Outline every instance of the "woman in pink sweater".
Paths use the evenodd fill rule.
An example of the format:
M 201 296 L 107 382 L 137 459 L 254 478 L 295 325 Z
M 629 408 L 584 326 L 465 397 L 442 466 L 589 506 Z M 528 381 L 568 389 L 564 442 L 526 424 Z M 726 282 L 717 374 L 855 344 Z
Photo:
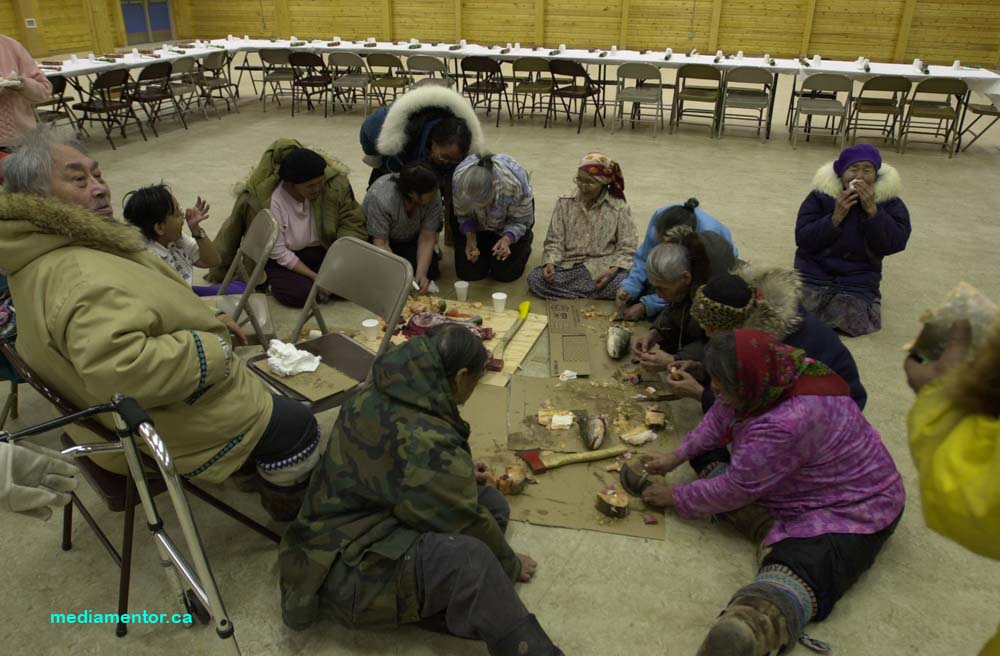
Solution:
M 10 149 L 19 144 L 22 138 L 36 126 L 33 104 L 49 98 L 52 91 L 51 85 L 32 57 L 19 42 L 5 35 L 0 35 L 0 149 Z
M 711 338 L 704 365 L 711 376 L 718 401 L 674 452 L 656 459 L 645 466 L 650 473 L 663 474 L 690 460 L 698 464 L 699 480 L 683 485 L 656 484 L 644 489 L 643 498 L 649 505 L 672 506 L 685 519 L 729 514 L 757 503 L 773 517 L 763 540 L 767 550 L 755 581 L 738 591 L 710 631 L 698 655 L 763 654 L 800 642 L 812 642 L 802 631 L 809 621 L 824 619 L 847 590 L 870 567 L 901 517 L 906 497 L 901 477 L 878 432 L 869 424 L 850 397 L 848 384 L 830 369 L 759 330 L 738 330 Z M 711 462 L 697 462 L 702 454 L 720 454 Z

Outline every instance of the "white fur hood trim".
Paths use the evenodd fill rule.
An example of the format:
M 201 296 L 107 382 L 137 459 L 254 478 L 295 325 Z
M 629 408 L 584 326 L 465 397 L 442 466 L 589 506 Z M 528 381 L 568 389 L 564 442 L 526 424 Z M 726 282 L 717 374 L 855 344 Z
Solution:
M 457 117 L 465 121 L 471 132 L 471 153 L 481 154 L 485 146 L 483 134 L 478 118 L 469 101 L 459 93 L 446 88 L 431 86 L 427 86 L 407 92 L 392 104 L 386 117 L 377 141 L 377 151 L 384 156 L 397 155 L 403 151 L 407 141 L 406 126 L 410 115 L 422 109 L 430 107 L 445 107 Z
M 899 197 L 901 190 L 901 180 L 898 172 L 893 166 L 883 163 L 878 173 L 875 186 L 875 203 L 881 203 Z M 834 171 L 834 162 L 831 161 L 818 169 L 812 183 L 812 189 L 836 198 L 844 188 L 841 179 Z

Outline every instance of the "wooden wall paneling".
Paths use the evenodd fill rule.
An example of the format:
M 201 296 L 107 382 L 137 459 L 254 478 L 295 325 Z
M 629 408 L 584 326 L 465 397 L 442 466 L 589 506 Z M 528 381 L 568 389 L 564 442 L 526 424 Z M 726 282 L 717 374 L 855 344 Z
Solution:
M 230 0 L 215 0 L 208 2 L 201 0 L 190 0 L 190 9 L 191 23 L 194 37 L 206 39 L 215 38 L 223 38 L 230 34 L 241 36 L 246 35 L 260 38 L 283 37 L 288 38 L 291 34 L 279 34 L 277 30 L 274 0 Z M 260 8 L 263 3 L 263 14 Z M 305 37 L 296 33 L 296 36 Z
M 315 38 L 330 39 L 335 36 L 350 40 L 357 40 L 372 37 L 379 37 L 384 29 L 382 12 L 380 3 L 359 2 L 355 0 L 288 0 L 291 17 L 292 31 L 298 37 L 311 39 Z
M 89 13 L 89 7 L 84 0 L 37 0 L 35 3 L 36 15 L 41 33 L 48 47 L 49 52 L 60 53 L 94 51 L 98 50 Z
M 874 61 L 888 61 L 892 59 L 904 6 L 904 0 L 883 0 L 865 3 L 846 3 L 841 0 L 817 0 L 808 54 L 810 56 L 818 54 L 826 58 L 854 60 L 863 55 Z
M 456 42 L 460 41 L 464 37 L 462 37 L 464 25 L 462 8 L 463 4 L 463 0 L 453 0 L 454 10 L 454 31 L 452 40 Z
M 718 49 L 719 37 L 719 30 L 722 12 L 723 0 L 713 0 L 712 5 L 712 13 L 709 34 L 708 51 L 713 52 Z
M 536 31 L 536 13 L 540 0 L 462 0 L 461 20 L 462 24 L 459 39 L 466 39 L 469 43 L 494 44 L 521 43 L 524 47 L 538 42 Z
M 545 18 L 546 0 L 535 0 L 535 23 L 534 28 L 535 46 L 544 46 L 546 37 L 545 30 Z
M 545 16 L 545 38 L 553 47 L 563 43 L 570 48 L 589 48 L 593 47 L 608 48 L 619 40 L 620 0 L 549 0 L 546 5 Z
M 893 61 L 902 61 L 905 55 L 909 39 L 909 35 L 916 6 L 916 0 L 905 0 L 904 6 L 897 35 L 896 44 L 894 48 L 893 57 Z
M 992 68 L 997 66 L 1000 55 L 996 47 L 1000 40 L 1000 3 L 996 0 L 963 0 L 951 2 L 929 2 L 917 0 L 904 57 L 904 62 L 919 58 L 929 63 L 950 64 L 957 59 L 967 65 L 980 65 Z
M 807 4 L 800 47 L 797 53 L 800 56 L 807 56 L 813 29 L 815 17 L 816 4 L 816 0 L 810 0 Z M 791 56 L 796 56 L 793 52 Z
M 380 38 L 386 40 L 393 40 L 393 0 L 381 0 L 382 12 L 381 31 Z
M 728 54 L 742 49 L 745 55 L 760 55 L 767 53 L 773 56 L 798 56 L 802 50 L 801 42 L 811 23 L 807 10 L 810 2 L 806 0 L 727 0 L 723 3 L 716 49 L 721 49 Z
M 622 0 L 619 21 L 619 35 L 617 43 L 618 47 L 623 49 L 627 48 L 630 0 Z
M 9 27 L 4 26 L 2 32 L 17 39 L 33 56 L 38 57 L 46 55 L 49 51 L 43 30 L 41 26 L 36 2 L 32 0 L 16 0 L 12 3 L 6 4 L 12 20 Z M 27 18 L 33 18 L 40 23 L 35 29 L 28 29 L 23 21 Z
M 105 0 L 107 7 L 107 14 L 111 23 L 111 27 L 115 47 L 125 47 L 127 44 L 127 38 L 121 4 L 119 0 Z M 173 15 L 175 5 L 183 3 L 176 2 L 171 2 L 171 12 Z M 175 30 L 176 33 L 176 18 L 173 18 Z
M 192 21 L 191 4 L 192 0 L 172 0 L 171 4 L 171 8 L 175 32 L 178 39 L 190 39 L 196 37 L 194 26 Z M 244 32 L 238 35 L 243 36 Z
M 451 41 L 461 37 L 456 37 L 457 28 L 456 23 L 456 0 L 392 0 L 392 38 L 399 40 L 416 38 L 422 41 Z
M 292 29 L 290 9 L 288 0 L 274 0 L 274 23 L 275 33 L 280 36 L 287 37 L 294 35 L 299 38 L 308 38 L 303 35 L 296 34 Z
M 629 14 L 628 39 L 629 49 L 649 49 L 662 51 L 669 47 L 677 51 L 688 52 L 695 47 L 703 52 L 708 51 L 712 14 L 712 4 L 703 0 L 699 2 L 692 0 L 631 0 Z
M 21 41 L 21 33 L 24 28 L 15 9 L 15 2 L 4 2 L 0 4 L 0 33 Z

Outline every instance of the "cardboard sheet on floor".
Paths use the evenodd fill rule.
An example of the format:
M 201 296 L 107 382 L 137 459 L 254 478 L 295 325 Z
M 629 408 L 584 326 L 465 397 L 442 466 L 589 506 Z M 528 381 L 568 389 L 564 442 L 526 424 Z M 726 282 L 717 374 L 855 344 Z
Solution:
M 605 469 L 613 460 L 594 463 L 571 465 L 532 477 L 538 482 L 528 486 L 523 494 L 508 498 L 513 519 L 546 526 L 590 530 L 660 540 L 665 539 L 663 513 L 646 509 L 640 499 L 632 500 L 629 517 L 618 520 L 609 519 L 595 509 L 596 494 L 603 486 L 617 481 L 617 473 L 608 473 Z M 463 416 L 471 425 L 470 445 L 474 459 L 486 463 L 500 473 L 510 464 L 521 461 L 507 447 L 506 413 L 500 410 L 506 406 L 508 390 L 489 386 L 480 386 L 462 409 Z M 661 452 L 674 448 L 685 433 L 695 425 L 700 417 L 700 405 L 691 400 L 669 401 L 677 433 L 663 436 L 639 451 Z M 660 523 L 648 525 L 643 522 L 643 514 L 654 514 Z
M 611 322 L 617 311 L 613 301 L 582 300 L 559 301 L 554 307 L 559 313 L 558 320 L 550 318 L 550 373 L 557 377 L 566 367 L 567 347 L 577 350 L 574 344 L 580 344 L 584 339 L 589 357 L 587 374 L 591 379 L 604 380 L 615 377 L 620 369 L 629 366 L 633 358 L 631 353 L 617 361 L 607 356 L 606 343 L 608 330 L 611 325 L 621 326 L 638 335 L 649 331 L 649 324 L 645 322 Z M 563 330 L 565 334 L 557 340 L 556 335 L 557 330 Z
M 504 369 L 500 372 L 486 372 L 480 382 L 487 385 L 505 387 L 521 365 L 548 324 L 548 315 L 530 312 L 512 342 L 504 350 Z M 492 308 L 480 303 L 463 302 L 448 300 L 448 310 L 456 310 L 468 316 L 482 316 L 483 326 L 493 328 L 495 332 L 494 339 L 483 341 L 486 348 L 492 350 L 499 345 L 500 340 L 518 319 L 517 304 L 513 299 L 508 299 L 508 307 L 503 313 L 495 313 Z M 375 341 L 365 341 L 360 334 L 354 336 L 359 342 L 376 352 L 381 340 L 381 332 Z M 391 338 L 394 344 L 401 343 L 407 339 L 400 334 Z M 409 318 L 405 312 L 404 317 Z M 509 309 L 512 304 L 514 309 Z
M 646 394 L 645 388 L 637 388 L 620 380 L 587 378 L 561 382 L 555 379 L 518 375 L 513 377 L 510 387 L 508 418 L 508 449 L 515 450 L 537 448 L 564 453 L 574 453 L 588 450 L 584 445 L 580 430 L 580 417 L 604 415 L 607 419 L 609 431 L 601 448 L 613 447 L 622 444 L 617 436 L 627 427 L 637 428 L 643 423 L 645 410 L 656 407 L 664 409 L 670 422 L 669 406 L 662 402 L 647 402 L 634 399 L 637 394 Z M 574 412 L 575 424 L 568 429 L 549 429 L 539 424 L 537 418 L 539 409 L 545 407 Z M 669 424 L 663 434 L 669 433 L 671 429 Z M 657 393 L 664 392 L 657 386 Z
M 307 372 L 281 378 L 274 376 L 275 381 L 287 387 L 313 402 L 351 388 L 358 384 L 358 381 L 335 368 L 321 362 L 318 369 L 314 372 Z M 262 360 L 257 363 L 264 371 L 269 372 L 266 360 Z

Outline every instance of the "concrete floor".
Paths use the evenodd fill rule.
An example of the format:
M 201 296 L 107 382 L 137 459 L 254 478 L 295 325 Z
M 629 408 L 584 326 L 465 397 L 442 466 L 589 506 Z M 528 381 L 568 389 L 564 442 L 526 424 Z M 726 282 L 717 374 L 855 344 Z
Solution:
M 924 528 L 916 477 L 906 444 L 905 417 L 913 396 L 901 374 L 902 346 L 918 329 L 917 317 L 962 279 L 1000 300 L 995 244 L 1000 243 L 996 209 L 1000 201 L 999 130 L 950 162 L 935 146 L 914 146 L 904 157 L 887 150 L 884 158 L 900 169 L 914 229 L 907 251 L 886 261 L 882 332 L 848 341 L 871 397 L 866 414 L 879 430 L 901 469 L 910 498 L 902 523 L 876 564 L 823 624 L 810 626 L 809 634 L 834 644 L 838 654 L 973 654 L 995 629 L 1000 605 L 1000 566 L 968 552 Z M 540 570 L 533 583 L 519 586 L 521 597 L 567 654 L 692 654 L 729 595 L 753 576 L 753 548 L 728 530 L 705 521 L 687 522 L 667 513 L 664 542 L 512 523 L 509 536 L 514 547 L 538 559 Z M 543 131 L 541 119 L 496 127 L 484 117 L 484 129 L 492 149 L 515 156 L 532 174 L 538 209 L 533 267 L 538 262 L 555 195 L 570 189 L 577 159 L 589 150 L 600 150 L 621 162 L 636 226 L 643 231 L 654 208 L 693 196 L 732 229 L 743 256 L 759 264 L 791 266 L 794 246 L 792 226 L 815 169 L 839 152 L 826 140 L 791 148 L 779 126 L 771 143 L 759 144 L 751 134 L 735 131 L 722 140 L 709 140 L 706 130 L 690 126 L 674 136 L 653 136 L 647 128 L 615 133 L 586 125 L 581 136 L 565 123 Z M 210 629 L 136 625 L 120 640 L 108 626 L 50 626 L 49 612 L 115 611 L 118 573 L 90 531 L 80 521 L 74 526 L 75 548 L 66 554 L 59 550 L 60 523 L 5 516 L 0 541 L 0 588 L 6 592 L 8 616 L 0 625 L 5 654 L 216 653 L 220 645 Z M 361 113 L 289 117 L 287 104 L 262 113 L 254 100 L 244 100 L 242 114 L 192 122 L 188 132 L 170 124 L 146 144 L 132 136 L 115 151 L 95 138 L 90 145 L 111 185 L 116 204 L 129 189 L 161 180 L 170 183 L 184 204 L 201 194 L 213 205 L 210 233 L 218 229 L 232 205 L 231 190 L 248 172 L 274 137 L 294 137 L 344 159 L 352 168 L 355 193 L 361 198 L 368 174 L 357 143 Z M 486 654 L 482 645 L 408 628 L 384 631 L 353 631 L 327 623 L 296 634 L 281 624 L 274 546 L 192 501 L 212 565 L 245 654 Z M 158 566 L 155 549 L 141 527 L 137 529 L 131 609 L 174 613 L 178 606 Z M 52 417 L 52 410 L 28 389 L 15 428 Z M 105 511 L 85 484 L 79 493 L 98 518 L 118 534 L 121 517 Z M 224 485 L 218 493 L 258 518 L 265 516 L 255 501 Z M 332 304 L 324 307 L 333 324 L 353 328 L 357 314 Z M 540 372 L 547 348 L 544 337 L 533 353 L 531 371 Z M 280 326 L 290 327 L 295 315 L 272 304 Z M 514 301 L 527 294 L 524 281 L 506 286 Z M 444 289 L 450 288 L 454 272 L 446 255 Z M 473 286 L 473 296 L 487 297 L 487 286 Z M 320 418 L 330 426 L 333 414 Z

